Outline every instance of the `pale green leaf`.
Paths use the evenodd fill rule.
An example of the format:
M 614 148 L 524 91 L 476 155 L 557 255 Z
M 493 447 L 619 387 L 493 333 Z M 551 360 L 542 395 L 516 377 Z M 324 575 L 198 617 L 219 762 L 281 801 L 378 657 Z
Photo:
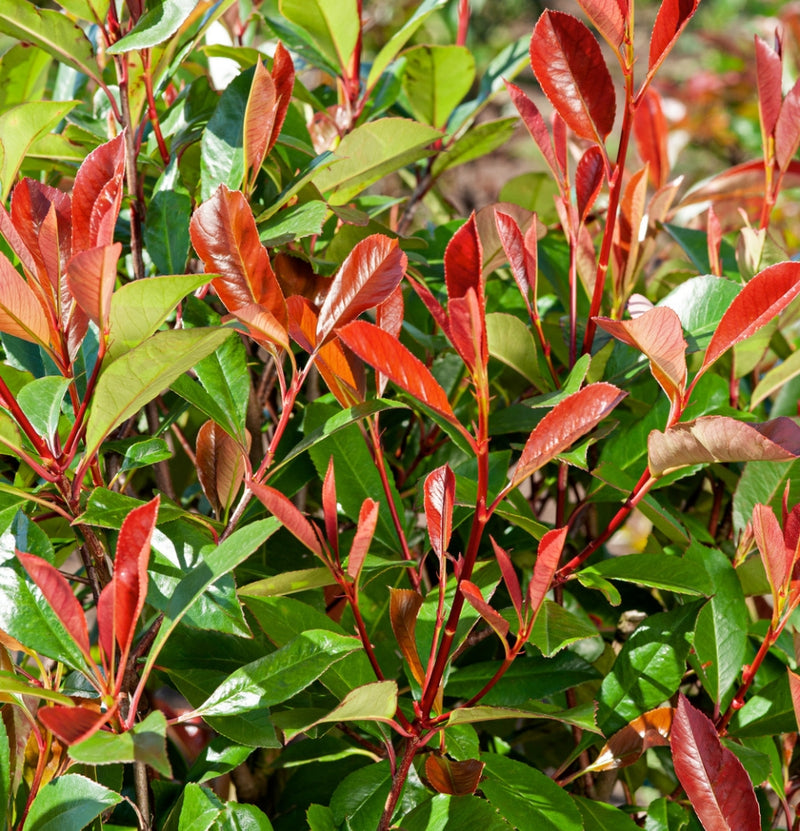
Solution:
M 351 59 L 357 44 L 360 32 L 360 21 L 359 8 L 356 0 L 280 0 L 280 11 L 289 21 L 304 30 L 319 51 L 334 65 L 341 69 L 342 75 L 349 74 Z
M 118 54 L 130 51 L 150 48 L 163 42 L 173 35 L 197 5 L 197 0 L 162 0 L 157 4 L 153 4 L 139 19 L 136 24 L 130 32 L 106 50 L 110 54 Z
M 402 84 L 412 111 L 420 120 L 439 128 L 444 127 L 451 113 L 470 89 L 475 76 L 475 63 L 472 54 L 465 46 L 451 45 L 434 46 L 420 45 L 405 52 L 405 65 Z
M 79 774 L 67 774 L 50 781 L 39 791 L 31 806 L 25 826 L 26 831 L 81 831 L 104 811 L 122 801 L 122 796 L 106 787 Z

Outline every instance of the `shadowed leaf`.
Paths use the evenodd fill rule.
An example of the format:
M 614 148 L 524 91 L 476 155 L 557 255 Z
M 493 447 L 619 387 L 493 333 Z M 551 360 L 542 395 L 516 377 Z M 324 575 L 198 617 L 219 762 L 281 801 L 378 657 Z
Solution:
M 591 771 L 600 771 L 618 769 L 635 763 L 649 747 L 668 745 L 673 719 L 673 709 L 669 707 L 661 707 L 647 712 L 631 721 L 628 725 L 613 735 L 603 747 L 594 761 L 586 770 Z
M 196 449 L 196 463 L 199 482 L 207 498 L 216 511 L 223 512 L 227 510 L 238 492 L 244 477 L 245 470 L 244 453 L 240 444 L 221 427 L 213 421 L 208 421 L 198 430 Z
M 243 144 L 246 181 L 253 185 L 266 155 L 268 144 L 270 140 L 277 109 L 277 94 L 273 79 L 260 60 L 256 63 L 244 116 L 243 131 Z
M 446 757 L 432 754 L 427 757 L 425 764 L 425 774 L 432 787 L 439 793 L 449 794 L 462 796 L 474 793 L 480 782 L 484 764 L 476 759 L 457 761 L 449 759 Z
M 585 221 L 598 195 L 603 183 L 605 174 L 605 160 L 602 152 L 598 146 L 590 146 L 582 156 L 577 165 L 575 185 L 576 190 L 578 214 L 581 221 Z
M 428 533 L 433 550 L 441 561 L 449 545 L 452 528 L 452 517 L 456 483 L 454 474 L 448 465 L 443 465 L 430 473 L 426 478 L 424 485 L 424 507 Z
M 800 80 L 798 80 L 784 98 L 775 126 L 775 156 L 779 167 L 782 171 L 787 169 L 800 145 Z
M 776 611 L 780 611 L 791 573 L 794 556 L 794 550 L 788 547 L 784 538 L 784 534 L 772 509 L 762 504 L 757 504 L 753 511 L 752 523 L 753 535 L 761 556 L 772 590 Z
M 51 707 L 41 708 L 36 715 L 46 728 L 63 742 L 69 745 L 85 739 L 92 735 L 103 726 L 113 712 L 102 713 L 85 707 L 65 707 L 58 705 Z
M 417 615 L 424 599 L 419 593 L 410 589 L 400 589 L 390 588 L 390 620 L 396 640 L 414 678 L 422 687 L 425 679 L 425 672 L 420 660 L 417 648 L 415 633 Z

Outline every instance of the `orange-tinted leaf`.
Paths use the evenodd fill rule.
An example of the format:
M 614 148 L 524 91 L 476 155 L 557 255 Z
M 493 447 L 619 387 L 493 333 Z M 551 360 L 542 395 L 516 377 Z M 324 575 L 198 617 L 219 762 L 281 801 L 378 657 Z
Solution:
M 603 183 L 605 174 L 605 156 L 598 146 L 594 145 L 588 148 L 579 161 L 577 166 L 575 181 L 578 214 L 581 221 L 585 221 L 598 195 Z
M 687 346 L 679 318 L 675 311 L 667 307 L 655 307 L 632 320 L 620 321 L 607 318 L 597 318 L 597 324 L 618 339 L 644 353 L 649 359 L 652 374 L 665 392 L 675 408 L 681 403 L 686 386 L 687 372 L 685 353 Z
M 452 760 L 435 754 L 429 754 L 425 763 L 425 775 L 432 787 L 439 793 L 461 796 L 473 794 L 478 787 L 482 774 L 484 763 L 474 759 L 459 761 Z
M 689 703 L 682 693 L 674 714 L 670 742 L 675 772 L 690 801 L 693 808 L 706 831 L 737 831 L 741 829 L 758 829 L 761 825 L 759 807 L 752 784 L 742 764 L 731 750 L 723 746 L 711 720 Z
M 289 349 L 286 322 L 281 321 L 271 312 L 264 307 L 254 303 L 250 303 L 238 307 L 233 314 L 235 318 L 245 324 L 249 335 L 255 340 L 260 342 L 269 349 L 273 346 L 278 346 L 284 349 Z
M 416 619 L 423 600 L 422 596 L 414 590 L 390 588 L 390 620 L 396 640 L 414 678 L 422 687 L 425 679 L 425 673 L 418 654 L 415 636 Z
M 83 740 L 97 732 L 109 719 L 114 714 L 116 707 L 104 713 L 81 706 L 69 707 L 55 705 L 55 706 L 40 708 L 37 715 L 42 724 L 61 741 L 68 746 Z
M 759 113 L 763 140 L 765 148 L 768 138 L 773 137 L 782 101 L 782 63 L 780 55 L 756 34 L 755 39 L 756 69 Z
M 800 293 L 800 262 L 783 262 L 766 268 L 750 280 L 733 301 L 723 316 L 707 348 L 699 376 L 729 348 L 754 334 L 788 306 Z
M 721 224 L 712 204 L 708 208 L 707 231 L 707 241 L 708 255 L 711 274 L 720 277 L 723 275 L 721 255 L 722 231 Z
M 376 233 L 359 242 L 350 253 L 335 276 L 319 314 L 317 326 L 317 343 L 322 343 L 332 334 L 333 330 L 352 321 L 365 311 L 383 302 L 398 286 L 405 272 L 408 259 L 396 240 Z
M 508 92 L 525 125 L 538 147 L 553 174 L 556 181 L 560 182 L 564 175 L 564 169 L 557 162 L 550 133 L 542 115 L 534 103 L 524 91 L 512 83 L 505 81 Z
M 565 526 L 547 532 L 539 542 L 538 551 L 533 574 L 527 590 L 527 601 L 529 609 L 533 612 L 534 619 L 546 596 L 559 563 L 569 529 Z
M 797 724 L 800 728 L 800 675 L 787 668 L 790 689 L 793 707 Z
M 587 770 L 600 771 L 618 769 L 635 763 L 649 747 L 669 745 L 669 741 L 673 718 L 673 707 L 661 707 L 647 712 L 636 718 L 612 736 L 603 747 L 595 760 Z
M 280 325 L 285 327 L 287 318 L 284 298 L 270 263 L 266 248 L 262 245 L 251 209 L 242 192 L 230 192 L 223 184 L 195 211 L 190 224 L 191 242 L 203 262 L 207 272 L 219 274 L 211 283 L 228 310 L 234 314 L 241 307 L 256 304 L 274 316 Z
M 40 557 L 23 552 L 17 551 L 16 555 L 33 581 L 39 588 L 61 623 L 84 655 L 88 658 L 90 654 L 90 648 L 87 624 L 83 609 L 64 576 L 52 565 Z
M 517 485 L 595 427 L 622 399 L 627 394 L 611 384 L 600 382 L 588 386 L 559 402 L 539 423 L 530 434 L 512 478 L 512 485 Z
M 199 482 L 209 502 L 218 514 L 224 513 L 232 503 L 239 490 L 245 474 L 245 454 L 241 445 L 217 424 L 209 420 L 203 424 L 198 432 L 196 444 L 196 464 Z
M 444 557 L 449 545 L 452 528 L 452 515 L 455 496 L 455 476 L 448 465 L 443 465 L 430 473 L 426 478 L 424 484 L 424 506 L 427 528 L 432 547 L 440 560 Z
M 620 211 L 614 234 L 614 250 L 617 274 L 616 275 L 618 294 L 627 294 L 627 288 L 637 269 L 640 246 L 640 230 L 645 211 L 647 187 L 647 166 L 633 174 L 626 184 L 620 204 Z
M 470 581 L 465 580 L 460 583 L 461 590 L 464 596 L 469 603 L 495 632 L 503 643 L 505 649 L 507 649 L 507 643 L 506 639 L 509 629 L 509 624 L 483 597 L 482 593 L 479 587 Z
M 800 453 L 800 428 L 791 419 L 784 417 L 762 423 L 746 423 L 727 416 L 703 416 L 693 421 L 680 423 L 668 428 L 665 432 L 653 431 L 648 435 L 648 452 L 650 473 L 656 478 L 686 466 L 719 462 L 772 461 L 786 461 L 795 459 Z
M 384 374 L 413 397 L 442 415 L 454 424 L 458 422 L 443 389 L 424 364 L 394 337 L 373 324 L 361 320 L 354 321 L 338 331 L 339 336 L 354 353 L 368 364 Z
M 468 368 L 474 372 L 480 368 L 485 372 L 488 361 L 488 341 L 485 322 L 485 304 L 471 286 L 464 296 L 453 298 L 448 302 L 449 338 L 454 347 Z
M 498 545 L 494 538 L 490 537 L 494 552 L 498 562 L 512 605 L 521 621 L 522 600 L 521 587 L 511 559 L 505 549 Z
M 775 127 L 775 157 L 781 171 L 786 170 L 800 145 L 800 78 L 798 80 L 783 100 Z
M 322 547 L 314 527 L 310 522 L 290 499 L 277 490 L 267 485 L 251 482 L 249 486 L 253 493 L 265 506 L 295 537 L 313 553 L 324 560 Z
M 625 19 L 627 15 L 627 0 L 578 0 L 579 4 L 603 38 L 616 50 L 622 43 L 625 31 Z
M 671 49 L 682 31 L 695 12 L 700 0 L 662 0 L 656 19 L 650 41 L 648 76 L 651 76 L 656 71 Z
M 382 329 L 395 337 L 399 337 L 404 317 L 404 301 L 402 288 L 399 284 L 389 297 L 378 306 L 376 312 L 376 323 Z M 377 396 L 382 396 L 389 378 L 378 372 L 376 379 Z
M 613 128 L 616 104 L 614 86 L 599 45 L 591 31 L 578 19 L 566 13 L 548 10 L 543 13 L 535 26 L 530 46 L 530 54 L 532 69 L 543 90 L 556 110 L 572 131 L 582 138 L 601 144 Z
M 350 549 L 347 570 L 348 576 L 357 581 L 372 540 L 377 522 L 379 509 L 379 503 L 369 498 L 362 502 L 356 532 Z
M 529 316 L 533 316 L 532 312 L 531 297 L 535 298 L 538 277 L 537 218 L 534 213 L 530 228 L 524 237 L 515 219 L 509 215 L 496 210 L 495 215 L 499 237 L 510 266 L 512 274 L 527 307 Z
M 670 169 L 667 147 L 668 126 L 661 105 L 661 97 L 652 87 L 648 87 L 635 110 L 633 128 L 636 145 L 640 158 L 648 167 L 650 181 L 656 189 L 663 187 L 667 181 Z
M 334 465 L 334 458 L 331 454 L 323 481 L 322 496 L 323 512 L 327 541 L 333 552 L 337 561 L 339 560 L 338 533 L 338 502 L 336 492 Z
M 786 544 L 784 534 L 772 509 L 762 504 L 756 504 L 753 510 L 752 527 L 755 541 L 761 555 L 774 597 L 775 608 L 778 612 L 782 611 L 782 602 L 791 577 L 794 553 Z
M 67 266 L 67 285 L 73 297 L 84 312 L 99 327 L 101 334 L 105 332 L 109 317 L 111 302 L 117 275 L 117 265 L 122 248 L 121 243 L 100 246 L 82 251 L 72 257 Z
M 76 174 L 72 197 L 72 252 L 76 253 L 99 246 L 111 244 L 114 240 L 114 229 L 122 202 L 125 158 L 125 135 L 121 134 L 110 141 L 98 147 L 87 156 Z
M 27 341 L 47 345 L 50 341 L 50 330 L 41 304 L 27 282 L 23 279 L 4 255 L 0 252 L 0 331 L 13 335 Z
M 277 94 L 273 78 L 259 59 L 256 63 L 243 121 L 243 149 L 248 193 L 255 183 L 256 178 L 267 153 L 268 143 L 272 136 L 272 131 L 277 109 Z
M 282 43 L 278 42 L 273 59 L 272 78 L 275 86 L 277 103 L 276 110 L 267 147 L 267 153 L 273 148 L 280 134 L 291 100 L 295 78 L 295 72 L 293 62 L 290 53 L 285 48 Z

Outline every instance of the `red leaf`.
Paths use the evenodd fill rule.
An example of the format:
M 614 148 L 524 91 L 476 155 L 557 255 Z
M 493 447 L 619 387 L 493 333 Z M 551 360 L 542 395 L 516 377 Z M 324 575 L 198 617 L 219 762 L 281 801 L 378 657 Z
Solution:
M 480 588 L 470 581 L 465 580 L 460 583 L 461 590 L 468 602 L 489 625 L 495 632 L 503 643 L 505 648 L 507 648 L 506 636 L 509 630 L 509 624 L 483 597 Z
M 759 807 L 752 784 L 741 763 L 732 751 L 722 745 L 712 721 L 688 702 L 682 693 L 674 715 L 670 742 L 675 772 L 690 801 L 693 808 L 706 831 L 738 831 L 745 829 L 757 829 L 761 827 Z
M 429 754 L 425 763 L 425 775 L 433 789 L 439 793 L 461 796 L 473 794 L 478 787 L 484 767 L 484 763 L 474 759 L 459 761 L 452 760 L 435 754 Z
M 249 486 L 253 493 L 278 520 L 304 545 L 313 553 L 324 560 L 322 547 L 314 527 L 310 522 L 290 499 L 274 488 L 252 481 Z
M 454 347 L 471 372 L 483 371 L 484 377 L 488 360 L 488 343 L 485 324 L 485 305 L 472 288 L 468 288 L 465 296 L 453 298 L 448 302 L 449 337 Z
M 548 10 L 543 13 L 535 26 L 530 46 L 530 55 L 533 72 L 551 103 L 570 129 L 581 137 L 601 145 L 613 127 L 616 103 L 614 87 L 599 44 L 588 28 L 578 19 L 566 13 Z
M 641 99 L 634 113 L 633 132 L 639 156 L 648 167 L 650 181 L 656 189 L 663 187 L 667 181 L 670 169 L 667 145 L 668 126 L 661 105 L 661 97 L 652 87 L 648 87 Z
M 505 81 L 508 92 L 524 123 L 538 147 L 553 174 L 556 181 L 560 182 L 564 176 L 564 170 L 557 162 L 553 148 L 551 136 L 543 117 L 534 103 L 525 92 L 511 82 Z
M 602 36 L 616 51 L 624 39 L 625 25 L 625 20 L 627 16 L 627 0 L 578 0 L 581 7 Z
M 82 251 L 71 258 L 67 267 L 67 285 L 73 297 L 84 312 L 99 328 L 105 334 L 110 312 L 111 300 L 117 276 L 117 265 L 122 248 L 120 242 L 109 245 L 100 246 Z
M 781 171 L 785 171 L 788 167 L 800 145 L 800 78 L 798 80 L 783 100 L 775 126 L 775 155 L 778 166 Z
M 212 282 L 213 287 L 228 310 L 235 314 L 239 308 L 255 304 L 268 312 L 285 328 L 287 317 L 284 297 L 270 263 L 267 250 L 261 243 L 251 209 L 242 193 L 230 191 L 222 184 L 214 194 L 195 211 L 190 224 L 192 244 L 203 262 L 207 272 L 220 274 Z
M 46 345 L 50 343 L 50 329 L 42 305 L 27 282 L 23 279 L 4 255 L 0 252 L 0 331 L 13 335 L 27 341 Z
M 780 55 L 756 34 L 755 38 L 756 68 L 759 113 L 762 132 L 762 139 L 766 148 L 768 139 L 774 135 L 775 128 L 781 108 L 782 98 L 782 63 Z
M 640 350 L 650 359 L 650 366 L 652 374 L 669 398 L 675 412 L 681 403 L 686 388 L 687 372 L 685 353 L 687 347 L 680 321 L 675 311 L 667 307 L 655 307 L 633 320 L 619 321 L 606 318 L 595 318 L 598 325 L 621 341 Z
M 695 12 L 700 0 L 662 0 L 656 19 L 651 37 L 649 58 L 648 77 L 653 75 L 674 45 L 681 32 Z
M 114 228 L 122 202 L 125 159 L 125 136 L 121 134 L 110 141 L 98 147 L 87 156 L 76 174 L 72 197 L 72 248 L 73 254 L 102 245 L 110 245 L 114 240 Z
M 214 422 L 209 420 L 203 424 L 198 432 L 196 444 L 196 466 L 199 482 L 209 502 L 218 514 L 224 513 L 228 509 L 239 490 L 245 474 L 245 451 L 239 443 Z
M 656 478 L 686 466 L 719 462 L 770 461 L 786 461 L 796 459 L 800 453 L 800 429 L 788 416 L 762 423 L 746 423 L 727 416 L 704 416 L 689 422 L 680 423 L 668 428 L 665 432 L 653 431 L 648 435 L 648 452 L 650 473 Z
M 455 477 L 448 465 L 443 465 L 430 473 L 426 478 L 424 484 L 424 508 L 428 533 L 433 550 L 441 561 L 445 554 L 449 545 L 452 528 L 452 515 L 455 496 Z
M 125 668 L 125 664 L 134 637 L 136 625 L 145 602 L 148 582 L 147 570 L 150 554 L 152 532 L 155 527 L 159 504 L 159 496 L 149 502 L 132 510 L 123 521 L 118 538 L 112 581 L 103 589 L 98 604 L 98 629 L 101 645 L 110 661 L 113 654 L 113 639 L 118 645 L 121 652 L 119 682 Z
M 535 298 L 538 272 L 537 221 L 535 213 L 529 231 L 523 236 L 515 219 L 507 214 L 496 210 L 495 215 L 498 233 L 515 281 L 522 295 L 528 310 L 529 317 L 533 317 L 531 298 Z
M 40 557 L 16 550 L 16 555 L 31 578 L 41 591 L 45 599 L 82 653 L 91 662 L 88 629 L 83 609 L 64 576 L 52 565 Z
M 339 560 L 338 534 L 338 503 L 336 491 L 333 456 L 331 454 L 323 483 L 322 494 L 323 511 L 327 541 L 333 551 L 337 561 Z
M 317 326 L 317 343 L 323 343 L 335 329 L 352 321 L 365 311 L 383 302 L 398 286 L 405 272 L 407 261 L 405 253 L 400 249 L 398 241 L 379 234 L 368 237 L 357 244 L 348 256 L 335 276 L 319 314 Z
M 404 301 L 402 287 L 398 285 L 389 297 L 378 306 L 376 312 L 376 323 L 382 329 L 395 337 L 399 337 L 404 317 Z M 389 378 L 378 372 L 376 380 L 376 387 L 378 396 L 383 396 Z
M 620 204 L 619 218 L 615 228 L 614 241 L 614 251 L 617 268 L 618 293 L 627 295 L 627 288 L 637 269 L 640 246 L 640 230 L 645 211 L 647 184 L 647 168 L 642 168 L 631 176 L 626 185 Z
M 512 605 L 521 621 L 522 600 L 521 587 L 515 570 L 512 562 L 507 552 L 497 544 L 493 537 L 490 536 L 490 540 L 501 571 L 502 576 L 510 597 Z
M 753 510 L 752 527 L 755 541 L 761 555 L 773 594 L 776 612 L 780 612 L 786 591 L 791 577 L 794 553 L 786 544 L 783 532 L 771 508 L 761 504 L 756 504 Z
M 256 303 L 250 303 L 239 307 L 232 313 L 235 318 L 245 324 L 249 335 L 268 349 L 278 346 L 285 349 L 289 349 L 289 343 L 287 335 L 287 322 L 282 322 L 271 312 Z
M 673 707 L 661 707 L 642 714 L 612 736 L 601 750 L 596 759 L 587 769 L 592 772 L 618 769 L 635 763 L 649 747 L 668 745 L 673 721 Z
M 598 195 L 604 181 L 605 169 L 605 157 L 598 146 L 590 146 L 579 160 L 576 171 L 575 183 L 578 213 L 581 223 L 585 221 Z
M 446 248 L 444 256 L 445 282 L 449 301 L 465 296 L 470 288 L 474 290 L 480 300 L 483 300 L 482 259 L 482 250 L 474 213 L 455 233 Z
M 722 317 L 707 348 L 701 369 L 693 382 L 728 349 L 754 334 L 788 306 L 800 293 L 800 263 L 784 262 L 768 267 L 751 279 L 733 301 Z
M 540 541 L 533 574 L 527 590 L 527 601 L 529 609 L 533 612 L 532 620 L 535 618 L 549 590 L 554 575 L 557 569 L 569 530 L 567 526 L 546 532 Z
M 357 581 L 365 558 L 368 553 L 378 519 L 379 503 L 369 498 L 364 500 L 360 510 L 356 532 L 350 549 L 347 570 L 348 576 Z
M 293 63 L 290 53 L 285 48 L 282 43 L 278 42 L 273 59 L 272 78 L 275 86 L 277 101 L 277 105 L 267 147 L 267 153 L 273 148 L 280 134 L 291 100 L 295 78 L 295 72 Z
M 384 374 L 413 397 L 439 413 L 454 424 L 459 424 L 444 391 L 425 365 L 394 337 L 373 324 L 363 321 L 354 321 L 338 331 L 340 338 L 360 358 Z
M 797 724 L 800 726 L 800 675 L 787 668 L 790 689 L 793 707 Z
M 425 679 L 425 672 L 420 660 L 415 639 L 415 628 L 418 613 L 423 601 L 422 596 L 414 590 L 390 588 L 390 621 L 396 640 L 414 678 L 423 687 Z
M 70 707 L 57 705 L 38 709 L 37 717 L 44 726 L 63 743 L 69 746 L 90 737 L 99 730 L 114 714 L 116 706 L 103 713 L 82 706 Z
M 243 119 L 243 147 L 247 186 L 245 190 L 250 191 L 267 154 L 268 143 L 272 136 L 272 130 L 277 109 L 277 95 L 273 78 L 259 59 L 256 63 Z
M 600 382 L 588 386 L 567 397 L 548 412 L 530 434 L 512 478 L 512 486 L 517 485 L 595 427 L 627 394 L 611 384 Z

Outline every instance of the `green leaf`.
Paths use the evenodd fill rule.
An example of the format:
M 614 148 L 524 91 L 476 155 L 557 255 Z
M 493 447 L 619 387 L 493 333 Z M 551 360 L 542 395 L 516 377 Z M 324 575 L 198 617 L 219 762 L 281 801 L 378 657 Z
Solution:
M 405 51 L 405 64 L 402 83 L 411 110 L 418 119 L 437 128 L 444 128 L 451 113 L 470 89 L 475 76 L 475 63 L 471 52 L 465 46 L 451 45 L 434 46 L 422 45 Z
M 6 817 L 10 817 L 11 776 L 9 739 L 5 725 L 4 720 L 0 718 L 0 816 Z
M 381 74 L 394 59 L 406 43 L 434 11 L 446 4 L 449 0 L 425 0 L 417 8 L 414 13 L 381 49 L 372 64 L 366 83 L 367 89 L 371 89 L 377 82 Z
M 784 671 L 774 680 L 761 687 L 758 692 L 746 700 L 744 706 L 734 714 L 729 731 L 730 735 L 740 738 L 767 736 L 776 736 L 782 733 L 794 732 L 797 728 L 797 721 L 792 702 L 791 692 L 788 680 L 788 674 Z
M 580 831 L 583 827 L 580 814 L 567 793 L 549 777 L 534 768 L 517 761 L 493 754 L 481 754 L 481 761 L 485 762 L 484 776 L 481 781 L 481 789 L 489 801 L 507 821 L 520 831 Z
M 0 693 L 31 696 L 67 706 L 74 706 L 74 701 L 68 696 L 53 690 L 35 686 L 22 677 L 11 671 L 0 671 Z M 0 744 L 0 752 L 3 748 Z
M 107 54 L 119 54 L 130 51 L 150 48 L 163 42 L 172 36 L 180 27 L 196 6 L 196 0 L 161 0 L 157 4 L 147 10 L 139 19 L 136 24 L 130 32 L 106 50 Z
M 709 275 L 711 270 L 708 253 L 708 239 L 705 231 L 681 227 L 673 224 L 665 223 L 663 227 L 680 246 L 700 273 L 702 275 Z M 723 239 L 720 252 L 724 273 L 738 273 L 735 250 L 732 245 Z
M 220 346 L 231 333 L 230 329 L 200 329 L 170 330 L 157 333 L 110 364 L 101 374 L 96 386 L 86 430 L 86 453 L 89 457 L 96 452 L 104 438 L 116 427 L 163 391 L 178 377 Z
M 21 389 L 17 396 L 18 403 L 39 435 L 50 442 L 57 432 L 63 398 L 70 384 L 70 379 L 59 376 L 46 376 L 34 380 Z
M 25 826 L 26 831 L 81 831 L 104 811 L 122 801 L 121 795 L 81 775 L 75 774 L 68 774 L 52 780 L 39 791 L 31 806 Z
M 595 637 L 599 635 L 597 628 L 553 601 L 546 599 L 540 609 L 528 640 L 540 649 L 545 657 L 551 657 L 566 646 L 579 640 Z
M 351 59 L 359 39 L 361 24 L 358 6 L 356 0 L 280 0 L 280 12 L 289 21 L 304 31 L 319 51 L 335 66 L 340 68 L 340 74 L 347 76 L 351 75 Z
M 160 710 L 154 710 L 142 721 L 126 732 L 119 734 L 112 733 L 102 730 L 69 748 L 69 756 L 76 761 L 91 765 L 102 765 L 120 762 L 125 763 L 141 762 L 151 767 L 163 776 L 171 779 L 172 771 L 167 757 L 166 746 L 166 718 Z
M 619 809 L 611 805 L 582 797 L 572 796 L 582 816 L 584 831 L 636 831 L 639 827 L 629 816 Z
M 741 285 L 728 279 L 709 275 L 704 275 L 687 280 L 683 282 L 659 302 L 658 306 L 666 306 L 673 309 L 679 316 L 683 329 L 692 336 L 711 335 L 733 300 L 741 290 Z
M 347 775 L 339 784 L 331 797 L 330 806 L 334 820 L 338 826 L 347 821 L 347 828 L 353 831 L 373 831 L 378 827 L 392 783 L 392 772 L 387 759 L 383 761 L 360 768 Z
M 113 361 L 141 343 L 158 329 L 181 301 L 191 292 L 208 282 L 209 276 L 205 274 L 176 275 L 153 277 L 128 283 L 112 294 L 109 322 L 110 338 L 107 360 Z
M 172 810 L 165 823 L 165 831 L 208 831 L 222 810 L 222 803 L 212 791 L 197 784 L 191 783 L 186 785 L 178 805 Z
M 727 557 L 716 548 L 708 548 L 693 542 L 685 555 L 704 567 L 714 587 L 714 593 L 710 601 L 700 612 L 695 629 L 694 652 L 695 659 L 693 663 L 706 691 L 722 711 L 729 705 L 734 693 L 733 687 L 744 665 L 747 646 L 747 632 L 741 621 L 747 621 L 749 614 L 739 577 Z
M 666 701 L 678 689 L 684 674 L 696 619 L 705 600 L 700 600 L 646 618 L 626 641 L 610 672 L 603 680 L 598 698 L 598 723 L 607 737 L 622 728 L 634 718 Z
M 335 584 L 335 579 L 328 567 L 320 567 L 280 573 L 243 586 L 239 590 L 239 595 L 246 597 L 268 597 L 281 596 Z
M 538 364 L 536 343 L 529 327 L 515 315 L 497 312 L 486 315 L 486 328 L 490 355 L 515 370 L 539 390 L 548 390 L 550 386 L 541 373 Z
M 310 831 L 337 831 L 337 827 L 334 821 L 331 809 L 327 806 L 312 803 L 308 808 L 306 812 L 306 820 Z
M 736 486 L 733 498 L 733 518 L 734 532 L 740 534 L 751 519 L 755 505 L 759 503 L 767 505 L 779 510 L 786 483 L 790 483 L 789 504 L 796 504 L 800 495 L 797 490 L 800 479 L 800 461 L 780 462 L 754 461 L 746 463 Z
M 369 186 L 388 174 L 431 155 L 426 147 L 441 137 L 441 133 L 434 128 L 408 119 L 398 118 L 385 118 L 358 126 L 344 137 L 334 153 L 335 162 L 312 178 L 320 191 L 328 195 L 328 201 L 333 205 L 344 205 Z
M 511 831 L 511 827 L 498 814 L 486 800 L 473 796 L 452 796 L 444 794 L 439 794 L 420 805 L 404 817 L 400 824 L 404 831 L 463 831 L 467 829 L 481 829 L 481 831 Z
M 42 50 L 32 49 L 23 43 L 16 43 L 2 55 L 2 67 L 3 83 L 0 89 L 0 113 L 18 104 L 40 100 L 46 97 L 47 74 L 52 62 L 52 57 Z
M 50 132 L 76 105 L 77 101 L 35 101 L 20 104 L 0 113 L 0 200 L 4 201 L 10 190 L 31 145 L 43 135 Z M 2 15 L 6 0 L 0 0 L 0 31 L 4 31 Z M 31 7 L 26 3 L 18 6 L 24 19 Z M 66 18 L 54 12 L 42 12 L 41 14 L 51 14 L 66 22 Z
M 152 438 L 141 441 L 136 441 L 128 446 L 124 453 L 120 471 L 126 471 L 152 465 L 172 457 L 172 452 L 164 439 L 158 438 Z
M 582 574 L 586 573 L 610 579 L 634 583 L 684 594 L 710 596 L 714 591 L 714 586 L 700 563 L 663 554 L 650 554 L 642 553 L 608 559 L 583 569 Z
M 327 204 L 323 201 L 313 200 L 290 207 L 285 208 L 272 216 L 269 221 L 259 228 L 259 238 L 264 245 L 273 247 L 312 235 L 320 233 L 329 211 Z
M 353 637 L 341 636 L 325 630 L 309 630 L 276 651 L 233 672 L 194 713 L 204 717 L 216 715 L 231 715 L 284 702 L 307 687 L 335 662 L 361 647 L 360 641 Z
M 478 705 L 471 707 L 459 707 L 454 709 L 448 721 L 448 728 L 463 725 L 491 721 L 542 718 L 559 721 L 593 733 L 601 733 L 594 721 L 594 704 L 583 705 L 567 710 L 561 710 L 556 706 L 530 699 L 526 707 L 500 707 L 484 705 Z
M 228 802 L 215 823 L 215 831 L 272 831 L 273 827 L 264 813 L 254 805 Z
M 190 247 L 189 223 L 191 216 L 192 202 L 188 194 L 179 191 L 163 190 L 154 194 L 148 205 L 144 231 L 144 241 L 147 251 L 155 266 L 158 273 L 170 275 L 183 274 Z
M 645 823 L 645 831 L 681 831 L 689 823 L 689 815 L 685 808 L 677 803 L 665 797 L 661 797 L 652 801 L 648 807 L 647 816 Z
M 435 178 L 445 171 L 473 160 L 487 155 L 506 143 L 511 137 L 519 122 L 517 117 L 509 117 L 480 124 L 470 129 L 460 137 L 442 153 L 438 154 L 432 166 L 432 174 Z
M 80 516 L 82 524 L 91 525 L 108 528 L 119 529 L 125 519 L 132 509 L 144 505 L 144 501 L 113 491 L 103 488 L 95 488 L 90 495 L 86 510 Z M 162 499 L 158 515 L 158 525 L 172 520 L 187 517 L 187 512 L 166 500 Z
M 202 783 L 228 773 L 241 764 L 252 754 L 252 748 L 247 746 L 233 745 L 224 738 L 218 737 L 205 747 L 186 774 L 186 781 Z

